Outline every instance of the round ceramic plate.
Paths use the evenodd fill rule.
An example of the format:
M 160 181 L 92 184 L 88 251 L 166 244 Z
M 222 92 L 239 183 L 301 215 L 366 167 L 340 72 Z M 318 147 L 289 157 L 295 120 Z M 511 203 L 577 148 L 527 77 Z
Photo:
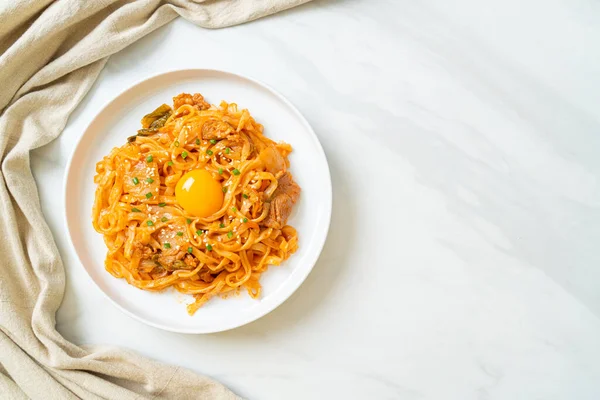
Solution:
M 66 224 L 73 247 L 84 267 L 92 279 L 116 306 L 128 314 L 150 325 L 170 331 L 189 333 L 208 333 L 228 330 L 251 322 L 270 312 L 288 298 L 303 282 L 319 257 L 327 235 L 330 221 L 332 202 L 331 180 L 325 155 L 316 135 L 300 112 L 281 95 L 265 85 L 252 79 L 235 74 L 216 70 L 192 69 L 169 72 L 149 78 L 126 90 L 99 111 L 78 142 L 67 167 L 65 181 L 65 206 Z M 182 92 L 201 93 L 209 103 L 218 104 L 223 100 L 236 103 L 242 108 L 247 108 L 256 120 L 264 126 L 264 134 L 272 139 L 290 143 L 294 150 L 290 156 L 291 172 L 302 189 L 301 197 L 288 221 L 299 233 L 299 250 L 279 266 L 271 266 L 261 277 L 262 293 L 259 299 L 251 299 L 245 291 L 225 299 L 214 298 L 204 305 L 192 316 L 188 315 L 185 305 L 193 301 L 191 297 L 170 289 L 157 293 L 140 290 L 109 274 L 104 267 L 106 249 L 102 236 L 93 229 L 91 217 L 95 188 L 94 182 L 95 164 L 117 146 L 121 146 L 140 126 L 140 118 L 161 104 L 172 102 L 172 97 Z

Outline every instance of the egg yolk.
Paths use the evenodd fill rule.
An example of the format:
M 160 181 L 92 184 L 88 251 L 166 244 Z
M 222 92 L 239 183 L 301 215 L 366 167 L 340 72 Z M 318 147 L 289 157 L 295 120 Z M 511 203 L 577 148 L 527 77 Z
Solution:
M 189 172 L 183 175 L 178 182 L 175 189 L 176 200 L 187 212 L 198 217 L 207 217 L 215 213 L 222 207 L 223 201 L 223 193 L 221 184 L 214 179 L 209 172 L 203 169 L 197 169 Z

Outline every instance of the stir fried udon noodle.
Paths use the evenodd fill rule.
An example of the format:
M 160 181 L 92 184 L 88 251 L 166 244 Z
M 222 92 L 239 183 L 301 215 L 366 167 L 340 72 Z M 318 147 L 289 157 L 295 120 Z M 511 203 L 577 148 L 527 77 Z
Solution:
M 259 276 L 271 265 L 278 265 L 298 249 L 297 231 L 286 223 L 301 192 L 289 171 L 288 156 L 292 150 L 289 144 L 275 142 L 264 136 L 262 125 L 256 122 L 247 110 L 239 110 L 236 104 L 223 102 L 218 106 L 208 104 L 201 95 L 183 93 L 173 98 L 173 107 L 164 104 L 142 118 L 142 128 L 122 146 L 115 148 L 97 164 L 94 180 L 97 185 L 93 210 L 93 226 L 104 238 L 108 251 L 105 263 L 106 270 L 115 277 L 125 279 L 129 284 L 144 290 L 159 291 L 171 286 L 180 292 L 193 295 L 195 301 L 187 306 L 191 315 L 214 295 L 222 296 L 245 288 L 252 298 L 260 296 Z

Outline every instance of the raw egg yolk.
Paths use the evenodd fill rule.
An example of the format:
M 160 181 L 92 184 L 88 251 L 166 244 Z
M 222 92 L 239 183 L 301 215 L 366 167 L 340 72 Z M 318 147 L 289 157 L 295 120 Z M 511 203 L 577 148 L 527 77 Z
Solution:
M 176 200 L 187 212 L 198 217 L 207 217 L 215 213 L 222 207 L 223 201 L 223 192 L 221 184 L 215 180 L 209 172 L 203 169 L 195 169 L 183 175 L 178 182 L 175 189 Z

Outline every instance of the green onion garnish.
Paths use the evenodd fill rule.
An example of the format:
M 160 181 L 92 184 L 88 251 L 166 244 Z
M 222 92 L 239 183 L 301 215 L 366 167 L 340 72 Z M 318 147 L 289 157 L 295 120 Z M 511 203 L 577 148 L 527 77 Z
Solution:
M 148 157 L 147 155 L 146 161 L 149 163 L 153 161 L 153 157 L 154 156 L 150 155 Z
M 207 153 L 210 157 L 211 156 L 213 155 L 213 151 L 211 150 L 207 150 L 206 154 Z
M 183 236 L 183 232 L 180 231 L 176 233 L 178 237 L 179 236 Z
M 230 240 L 233 236 L 233 232 L 231 231 L 229 231 L 227 235 L 227 236 Z
M 158 206 L 161 207 L 165 207 L 166 205 L 166 203 L 162 202 L 163 203 L 159 203 Z
M 226 193 L 227 192 L 227 188 L 225 185 L 222 189 L 223 193 Z
M 226 227 L 225 226 L 225 224 L 224 223 L 220 223 L 219 227 L 222 228 Z
M 236 207 L 232 207 L 231 209 L 233 212 L 237 212 L 237 208 Z
M 196 231 L 197 236 L 198 235 L 202 235 L 204 232 L 204 231 L 200 229 Z
M 212 251 L 213 248 L 212 247 L 209 243 L 208 245 L 207 243 L 206 248 L 208 251 Z
M 192 247 L 188 247 L 187 251 L 188 253 L 192 253 L 193 252 L 193 248 Z
M 141 212 L 141 210 L 137 208 L 135 208 L 135 207 L 130 210 L 133 212 Z
M 192 220 L 188 218 L 189 219 L 186 219 L 187 224 L 191 224 Z
M 233 174 L 237 176 L 238 175 L 240 175 L 240 171 L 237 169 L 235 169 L 231 172 L 233 172 Z
M 170 161 L 166 164 L 169 166 L 173 166 L 175 164 L 171 161 Z
M 132 180 L 135 185 L 139 184 L 139 179 L 136 177 L 135 176 Z
M 214 145 L 215 144 L 218 142 L 214 139 L 212 139 L 211 138 L 210 143 Z
M 183 151 L 181 154 L 182 158 L 185 158 L 183 159 L 187 158 L 188 155 L 187 151 Z
M 167 248 L 171 248 L 171 247 L 170 243 L 166 242 L 165 244 L 164 242 L 164 247 Z
M 227 154 L 230 154 L 230 150 L 231 151 L 229 147 L 228 146 L 225 150 L 226 155 Z
M 151 178 L 147 178 L 146 181 L 146 182 L 150 184 L 154 182 L 155 181 Z
M 168 218 L 167 217 L 163 217 L 162 216 L 161 221 L 164 222 L 168 221 Z
M 180 144 L 179 141 L 174 141 L 174 145 L 175 147 L 179 147 Z
M 250 197 L 248 195 L 244 193 L 243 196 L 246 200 L 247 199 Z
M 149 199 L 153 196 L 151 192 L 148 193 L 144 196 L 148 199 Z
M 248 218 L 243 218 L 243 223 L 247 223 L 248 222 Z
M 218 172 L 221 176 L 223 173 L 223 168 L 219 168 Z
M 196 145 L 200 145 L 200 140 L 197 138 L 195 141 Z
M 146 222 L 148 226 L 152 226 L 155 224 L 150 220 L 149 220 Z

